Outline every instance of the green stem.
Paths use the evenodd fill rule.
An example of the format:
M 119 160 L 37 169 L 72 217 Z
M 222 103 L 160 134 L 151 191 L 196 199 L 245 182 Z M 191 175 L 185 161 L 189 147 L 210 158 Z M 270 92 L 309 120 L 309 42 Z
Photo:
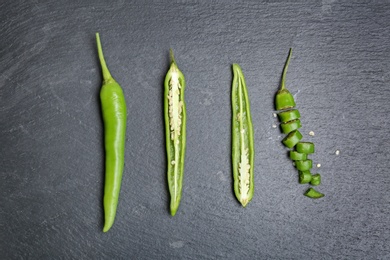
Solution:
M 174 54 L 172 49 L 170 47 L 170 57 L 171 63 L 175 63 L 176 65 Z
M 104 81 L 106 81 L 112 78 L 112 77 L 107 67 L 101 45 L 99 33 L 96 33 L 97 46 L 98 50 L 98 54 L 102 69 L 103 77 Z
M 292 53 L 292 48 L 290 48 L 289 53 L 287 59 L 287 60 L 283 69 L 283 72 L 281 80 L 281 90 L 285 89 L 285 79 L 288 68 Z

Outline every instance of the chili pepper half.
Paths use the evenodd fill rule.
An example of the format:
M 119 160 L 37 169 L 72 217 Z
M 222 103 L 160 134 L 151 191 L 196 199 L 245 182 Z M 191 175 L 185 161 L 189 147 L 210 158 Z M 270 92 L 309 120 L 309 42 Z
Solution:
M 126 130 L 126 122 L 127 114 L 125 98 L 121 87 L 114 79 L 111 75 L 107 67 L 102 50 L 99 34 L 97 32 L 96 35 L 97 44 L 99 59 L 101 64 L 103 77 L 103 83 L 100 94 L 102 114 L 104 125 L 105 162 L 105 171 L 104 194 L 103 202 L 104 208 L 104 225 L 103 232 L 107 232 L 111 228 L 114 223 L 119 196 L 124 165 L 125 136 Z
M 233 77 L 231 98 L 232 100 L 232 161 L 234 184 L 234 190 L 236 197 L 244 208 L 252 199 L 254 191 L 254 145 L 253 128 L 250 109 L 250 104 L 243 72 L 238 64 L 233 64 Z
M 186 106 L 184 98 L 185 88 L 185 79 L 183 74 L 177 66 L 172 50 L 170 50 L 171 64 L 164 81 L 164 109 L 165 125 L 166 139 L 167 165 L 167 178 L 170 195 L 170 210 L 172 217 L 176 214 L 181 200 L 184 170 L 186 143 Z

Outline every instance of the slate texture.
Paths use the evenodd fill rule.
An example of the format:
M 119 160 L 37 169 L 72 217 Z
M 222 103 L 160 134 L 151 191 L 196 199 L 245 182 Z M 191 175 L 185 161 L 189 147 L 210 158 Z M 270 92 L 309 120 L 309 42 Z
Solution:
M 0 259 L 390 259 L 390 2 L 361 0 L 285 1 L 91 1 L 37 1 L 4 0 L 0 4 Z M 102 233 L 103 219 L 102 202 L 104 169 L 103 134 L 99 96 L 101 77 L 94 37 L 96 31 L 100 32 L 107 63 L 113 75 L 122 86 L 127 100 L 128 116 L 125 169 L 116 222 L 107 234 Z M 163 113 L 163 80 L 169 65 L 169 47 L 175 51 L 177 62 L 187 79 L 187 152 L 182 202 L 176 217 L 171 217 L 168 210 Z M 287 77 L 287 87 L 295 96 L 302 118 L 304 140 L 316 142 L 316 152 L 312 157 L 324 179 L 319 189 L 327 195 L 322 200 L 310 200 L 302 195 L 308 186 L 298 184 L 297 174 L 281 142 L 283 136 L 275 125 L 273 100 L 288 51 L 292 46 L 293 55 Z M 232 63 L 239 63 L 245 75 L 251 103 L 255 138 L 255 196 L 244 210 L 233 195 L 230 158 L 231 120 L 230 97 Z

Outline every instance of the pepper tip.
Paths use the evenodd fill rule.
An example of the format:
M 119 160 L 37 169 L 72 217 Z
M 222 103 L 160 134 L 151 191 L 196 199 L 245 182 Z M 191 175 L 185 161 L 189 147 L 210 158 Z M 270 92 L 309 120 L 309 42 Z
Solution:
M 112 226 L 112 224 L 105 224 L 103 228 L 103 232 L 105 233 L 109 231 Z
M 249 202 L 250 201 L 246 199 L 241 201 L 240 201 L 243 207 L 245 208 Z

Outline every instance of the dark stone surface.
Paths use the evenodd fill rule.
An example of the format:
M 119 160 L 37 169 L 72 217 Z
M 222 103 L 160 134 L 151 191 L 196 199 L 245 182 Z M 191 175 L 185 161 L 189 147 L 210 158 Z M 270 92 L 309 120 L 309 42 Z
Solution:
M 7 1 L 0 2 L 0 254 L 2 259 L 327 259 L 390 259 L 390 130 L 390 89 L 390 1 L 384 1 L 235 1 L 33 1 Z M 96 30 L 100 32 L 108 66 L 123 88 L 127 99 L 128 115 L 126 162 L 116 222 L 108 234 L 102 233 L 103 137 L 99 98 L 101 79 L 94 38 Z M 173 219 L 168 213 L 168 195 L 165 174 L 165 148 L 162 106 L 163 79 L 168 67 L 168 51 L 171 46 L 175 52 L 177 61 L 187 80 L 187 155 L 182 204 Z M 317 151 L 312 157 L 314 163 L 321 163 L 322 184 L 318 189 L 327 194 L 324 199 L 313 201 L 301 195 L 309 186 L 298 184 L 297 173 L 286 156 L 287 151 L 280 142 L 283 137 L 279 130 L 271 126 L 277 122 L 273 115 L 273 97 L 277 89 L 283 65 L 290 47 L 294 48 L 286 85 L 295 96 L 302 118 L 304 140 L 315 142 Z M 230 87 L 232 76 L 230 64 L 235 62 L 240 64 L 246 77 L 251 102 L 255 135 L 255 197 L 244 210 L 233 195 L 230 159 Z M 308 136 L 309 131 L 315 131 L 315 137 Z

